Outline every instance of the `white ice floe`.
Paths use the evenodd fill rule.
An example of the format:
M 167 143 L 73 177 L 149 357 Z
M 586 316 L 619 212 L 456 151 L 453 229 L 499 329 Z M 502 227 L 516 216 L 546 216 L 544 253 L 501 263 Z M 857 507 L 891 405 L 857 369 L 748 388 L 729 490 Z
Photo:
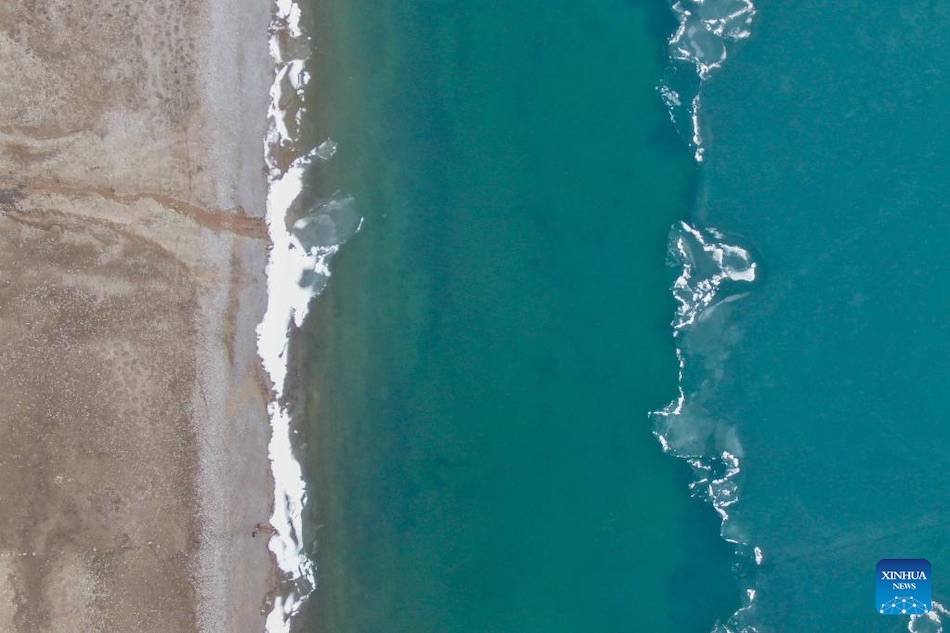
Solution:
M 292 330 L 301 327 L 309 311 L 312 300 L 323 290 L 330 275 L 329 261 L 345 241 L 359 230 L 361 222 L 352 196 L 341 195 L 325 200 L 305 201 L 303 174 L 315 161 L 328 160 L 335 151 L 336 144 L 329 139 L 319 147 L 293 162 L 284 174 L 272 173 L 267 200 L 267 221 L 271 243 L 267 272 L 268 305 L 263 319 L 258 328 L 258 349 L 265 369 L 274 388 L 274 398 L 267 408 L 272 429 L 269 454 L 274 480 L 274 512 L 271 518 L 274 533 L 269 544 L 279 567 L 289 581 L 289 592 L 276 600 L 267 620 L 267 632 L 289 631 L 289 620 L 316 585 L 315 571 L 303 544 L 303 516 L 306 499 L 306 488 L 301 467 L 293 452 L 290 414 L 282 403 L 286 388 L 288 347 Z
M 330 275 L 329 262 L 343 243 L 358 230 L 361 222 L 352 197 L 340 194 L 325 200 L 309 200 L 305 191 L 305 174 L 315 166 L 333 158 L 338 145 L 330 138 L 283 169 L 281 157 L 294 153 L 302 119 L 304 90 L 309 79 L 304 59 L 285 57 L 281 41 L 304 38 L 300 25 L 300 6 L 291 0 L 276 0 L 274 17 L 270 28 L 270 49 L 275 65 L 275 74 L 270 93 L 269 128 L 264 144 L 265 159 L 269 170 L 266 217 L 271 245 L 266 271 L 267 285 L 267 310 L 257 330 L 259 356 L 273 387 L 272 399 L 267 408 L 271 429 L 268 451 L 274 482 L 274 509 L 270 521 L 274 531 L 268 545 L 283 576 L 282 588 L 274 598 L 265 623 L 266 633 L 289 633 L 291 620 L 316 586 L 315 570 L 304 543 L 304 514 L 307 492 L 301 466 L 294 455 L 292 421 L 284 402 L 287 376 L 288 348 L 292 331 L 302 325 L 313 300 L 323 289 Z M 295 128 L 290 128 L 288 114 L 292 114 Z M 281 104 L 295 103 L 290 112 Z
M 298 283 L 306 271 L 326 266 L 315 254 L 308 253 L 285 227 L 286 212 L 302 189 L 303 161 L 298 161 L 283 176 L 271 179 L 267 201 L 267 221 L 272 244 L 266 271 L 268 303 L 264 317 L 258 328 L 258 351 L 274 389 L 273 400 L 267 405 L 272 432 L 268 451 L 274 480 L 274 509 L 270 521 L 274 529 L 269 545 L 278 566 L 295 587 L 302 587 L 301 595 L 281 595 L 275 601 L 266 622 L 267 632 L 289 631 L 289 619 L 298 608 L 307 591 L 315 585 L 315 576 L 312 564 L 303 549 L 302 536 L 303 507 L 306 497 L 306 489 L 300 465 L 294 456 L 290 439 L 290 415 L 282 404 L 287 372 L 287 355 L 291 323 L 301 324 L 314 294 L 313 290 Z
M 723 293 L 722 288 L 729 282 L 753 282 L 756 278 L 757 264 L 753 261 L 749 251 L 739 246 L 726 243 L 722 234 L 713 228 L 699 229 L 681 221 L 670 232 L 670 247 L 671 265 L 680 268 L 681 272 L 673 285 L 672 291 L 677 303 L 677 309 L 673 322 L 674 334 L 694 323 L 719 301 L 735 298 L 735 294 Z
M 288 34 L 293 38 L 299 38 L 303 36 L 300 24 L 301 16 L 301 10 L 299 4 L 293 0 L 276 0 L 275 21 L 275 25 L 286 28 Z
M 949 610 L 936 600 L 931 600 L 931 609 L 928 613 L 921 615 L 910 615 L 907 629 L 911 633 L 944 633 L 943 618 L 950 614 Z
M 685 459 L 693 469 L 695 477 L 690 489 L 708 499 L 724 521 L 728 519 L 727 509 L 738 501 L 738 486 L 735 480 L 741 471 L 740 464 L 743 450 L 734 426 L 689 408 L 685 388 L 687 357 L 681 341 L 690 329 L 708 316 L 720 304 L 746 295 L 745 287 L 757 279 L 757 266 L 748 250 L 727 240 L 722 233 L 712 228 L 700 229 L 681 221 L 671 231 L 669 242 L 669 264 L 680 271 L 672 287 L 677 306 L 672 323 L 679 365 L 678 396 L 664 408 L 654 414 L 655 432 L 664 450 Z
M 758 276 L 758 267 L 748 250 L 728 240 L 716 229 L 694 227 L 683 221 L 671 228 L 668 263 L 680 272 L 671 289 L 677 304 L 672 324 L 679 365 L 679 382 L 677 397 L 663 409 L 654 413 L 654 432 L 665 451 L 685 459 L 695 474 L 689 489 L 709 501 L 721 518 L 721 534 L 750 565 L 760 566 L 764 558 L 761 548 L 750 546 L 728 513 L 740 498 L 739 478 L 743 453 L 735 424 L 705 409 L 697 391 L 703 391 L 705 397 L 715 386 L 717 377 L 693 376 L 692 366 L 709 364 L 709 349 L 693 349 L 687 354 L 686 339 L 698 329 L 707 329 L 703 336 L 716 335 L 705 323 L 720 306 L 741 298 Z M 701 120 L 703 88 L 706 82 L 726 61 L 733 42 L 749 37 L 756 10 L 751 0 L 673 0 L 671 6 L 679 24 L 667 43 L 673 67 L 659 91 L 672 120 L 692 148 L 696 162 L 703 162 L 706 156 Z M 725 623 L 715 625 L 714 633 L 755 633 L 754 627 L 740 623 L 751 611 L 757 597 L 756 587 L 749 586 L 743 606 Z M 717 347 L 716 360 L 720 362 L 727 356 L 726 342 Z
M 751 0 L 675 0 L 671 6 L 679 24 L 668 43 L 671 60 L 687 63 L 694 67 L 700 83 L 691 98 L 684 99 L 682 93 L 667 85 L 661 86 L 661 92 L 675 124 L 679 117 L 688 118 L 690 130 L 689 134 L 696 161 L 704 161 L 705 151 L 700 125 L 702 84 L 726 62 L 731 42 L 748 38 L 751 34 L 751 26 L 756 10 Z M 683 104 L 688 101 L 690 106 L 681 112 Z
M 721 518 L 721 537 L 736 546 L 737 551 L 757 566 L 762 563 L 762 550 L 750 547 L 730 516 L 730 511 L 740 500 L 739 478 L 744 451 L 734 423 L 707 412 L 701 404 L 707 390 L 715 388 L 716 379 L 698 381 L 701 392 L 697 393 L 697 379 L 689 372 L 693 363 L 704 365 L 703 355 L 717 348 L 716 354 L 724 354 L 725 344 L 688 346 L 685 340 L 697 335 L 704 341 L 718 332 L 705 325 L 719 306 L 742 298 L 758 277 L 758 266 L 749 251 L 714 228 L 699 228 L 682 221 L 671 229 L 668 248 L 669 265 L 680 272 L 672 286 L 676 309 L 671 325 L 677 345 L 679 380 L 677 397 L 663 409 L 654 413 L 654 432 L 665 451 L 684 459 L 693 470 L 692 493 L 709 501 Z M 748 587 L 748 601 L 729 623 L 717 625 L 716 631 L 724 633 L 750 629 L 732 628 L 738 617 L 748 612 L 756 595 L 754 587 Z

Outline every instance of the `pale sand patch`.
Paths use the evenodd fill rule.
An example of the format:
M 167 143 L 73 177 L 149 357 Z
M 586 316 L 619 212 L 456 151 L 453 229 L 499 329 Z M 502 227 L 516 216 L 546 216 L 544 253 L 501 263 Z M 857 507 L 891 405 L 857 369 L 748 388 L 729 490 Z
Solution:
M 9 630 L 13 630 L 13 622 L 17 609 L 17 605 L 15 601 L 16 593 L 13 583 L 14 571 L 14 565 L 13 561 L 15 557 L 15 552 L 0 552 L 0 625 Z

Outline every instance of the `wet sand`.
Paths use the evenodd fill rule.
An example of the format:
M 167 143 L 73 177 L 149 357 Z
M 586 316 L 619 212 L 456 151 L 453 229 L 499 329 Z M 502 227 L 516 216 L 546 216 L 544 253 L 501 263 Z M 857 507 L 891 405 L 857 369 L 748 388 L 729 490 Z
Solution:
M 0 5 L 0 438 L 0 631 L 261 631 L 266 592 L 276 584 L 265 538 L 250 536 L 256 525 L 268 521 L 272 492 L 267 455 L 266 383 L 255 349 L 255 328 L 265 308 L 263 272 L 268 243 L 263 217 L 266 185 L 262 145 L 271 72 L 266 40 L 271 6 L 261 0 L 171 0 L 117 5 L 11 0 Z

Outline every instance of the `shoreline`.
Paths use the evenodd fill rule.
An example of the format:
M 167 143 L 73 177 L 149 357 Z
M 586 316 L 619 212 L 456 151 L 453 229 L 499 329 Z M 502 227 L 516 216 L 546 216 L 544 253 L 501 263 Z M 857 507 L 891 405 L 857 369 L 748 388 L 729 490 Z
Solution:
M 268 452 L 273 478 L 273 511 L 269 522 L 273 531 L 268 545 L 283 579 L 266 618 L 266 633 L 287 633 L 317 585 L 316 571 L 305 544 L 304 514 L 308 503 L 307 486 L 292 440 L 296 432 L 292 412 L 293 389 L 288 380 L 291 341 L 303 325 L 314 299 L 322 292 L 330 275 L 329 263 L 342 244 L 362 226 L 350 196 L 338 196 L 322 201 L 304 196 L 304 176 L 313 166 L 332 160 L 338 145 L 330 138 L 308 145 L 302 129 L 307 108 L 304 95 L 309 78 L 309 36 L 303 32 L 301 7 L 293 0 L 277 0 L 269 34 L 269 47 L 274 70 L 271 86 L 265 149 L 268 177 L 266 220 L 270 242 L 267 265 L 267 308 L 258 328 L 258 353 L 273 388 L 267 409 L 271 430 Z
M 267 49 L 273 4 L 249 0 L 236 9 L 222 0 L 170 2 L 97 11 L 56 2 L 37 12 L 21 0 L 13 0 L 0 15 L 0 151 L 0 270 L 6 271 L 0 293 L 0 430 L 10 439 L 0 449 L 0 630 L 156 630 L 259 631 L 278 577 L 265 537 L 252 535 L 269 520 L 273 502 L 266 409 L 271 390 L 257 354 L 255 333 L 266 306 L 264 270 L 269 244 L 264 218 L 267 187 L 263 148 L 273 64 Z
M 267 303 L 265 271 L 268 242 L 264 239 L 234 244 L 229 254 L 231 293 L 221 292 L 206 304 L 210 321 L 204 345 L 209 351 L 204 383 L 220 400 L 209 402 L 197 388 L 194 397 L 196 408 L 204 402 L 207 424 L 203 425 L 199 486 L 205 535 L 198 552 L 200 573 L 195 573 L 201 608 L 198 625 L 201 631 L 262 631 L 268 596 L 277 588 L 276 570 L 263 536 L 252 536 L 268 519 L 273 503 L 266 446 L 270 436 L 265 409 L 271 388 L 264 375 L 255 345 L 256 331 Z M 267 47 L 267 34 L 271 21 L 273 3 L 259 0 L 243 1 L 238 9 L 224 0 L 209 0 L 210 24 L 205 59 L 209 60 L 203 83 L 205 99 L 215 122 L 212 146 L 216 189 L 219 207 L 245 209 L 245 215 L 263 220 L 266 210 L 267 182 L 264 169 L 264 139 L 267 129 L 268 87 L 273 69 Z M 214 337 L 221 325 L 233 334 L 230 345 Z

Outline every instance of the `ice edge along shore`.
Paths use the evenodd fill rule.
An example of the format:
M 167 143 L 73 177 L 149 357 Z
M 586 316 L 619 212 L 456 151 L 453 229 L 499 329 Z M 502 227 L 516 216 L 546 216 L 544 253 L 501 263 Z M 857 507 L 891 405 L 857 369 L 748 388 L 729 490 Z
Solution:
M 277 0 L 269 34 L 274 70 L 264 150 L 268 173 L 268 188 L 265 214 L 271 246 L 266 269 L 267 305 L 264 317 L 257 330 L 259 355 L 273 386 L 272 398 L 267 408 L 271 431 L 268 453 L 274 484 L 274 507 L 270 522 L 274 530 L 268 546 L 283 577 L 282 587 L 266 618 L 265 629 L 268 633 L 289 632 L 291 620 L 316 587 L 316 571 L 303 542 L 303 514 L 308 495 L 302 469 L 293 452 L 291 417 L 285 402 L 288 354 L 292 330 L 303 326 L 311 300 L 319 294 L 330 274 L 328 263 L 342 243 L 304 243 L 288 226 L 288 214 L 303 190 L 304 174 L 313 163 L 329 161 L 336 152 L 336 145 L 330 138 L 315 148 L 304 150 L 299 147 L 299 129 L 305 112 L 304 91 L 309 79 L 305 66 L 307 58 L 290 56 L 285 49 L 307 50 L 309 38 L 301 30 L 301 9 L 293 0 Z M 320 210 L 330 206 L 326 204 L 315 212 L 320 220 Z

